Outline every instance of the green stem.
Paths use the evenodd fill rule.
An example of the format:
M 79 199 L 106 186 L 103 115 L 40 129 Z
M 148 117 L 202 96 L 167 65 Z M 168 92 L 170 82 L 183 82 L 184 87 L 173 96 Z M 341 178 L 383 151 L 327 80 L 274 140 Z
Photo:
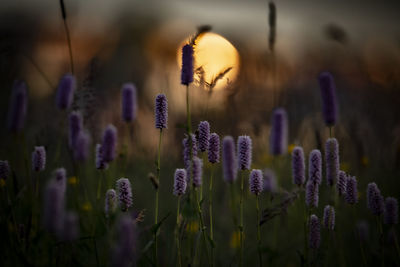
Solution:
M 207 257 L 209 265 L 211 265 L 211 263 L 208 251 L 207 244 L 207 240 L 205 231 L 205 227 L 202 214 L 202 209 L 201 209 L 199 201 L 197 191 L 196 193 L 196 190 L 194 191 L 196 200 L 198 213 L 200 224 L 201 229 L 203 237 L 203 239 L 205 247 Z
M 396 232 L 394 235 L 396 251 L 399 258 L 400 260 L 400 250 L 397 237 Z M 394 229 L 392 225 L 393 231 Z
M 160 176 L 160 163 L 161 153 L 162 133 L 162 129 L 160 129 L 159 138 L 158 150 L 157 159 L 157 167 L 156 178 L 159 183 L 158 187 L 156 188 L 155 201 L 155 220 L 154 224 L 157 225 L 158 221 L 159 200 L 159 196 Z M 158 266 L 158 250 L 157 239 L 158 230 L 161 228 L 157 228 L 159 229 L 154 233 L 154 261 L 156 266 Z
M 74 74 L 74 66 L 73 61 L 72 48 L 70 35 L 69 28 L 65 17 L 63 20 L 63 21 L 68 44 L 69 52 L 70 61 L 71 73 Z
M 212 191 L 213 183 L 213 173 L 214 169 L 212 165 L 211 167 L 211 172 L 209 188 L 209 210 L 210 228 L 210 238 L 213 243 L 214 243 L 213 237 L 213 212 L 212 208 L 213 202 L 213 195 L 212 197 L 213 189 Z M 213 266 L 214 260 L 214 244 L 211 247 L 211 263 Z
M 368 266 L 367 264 L 366 257 L 364 251 L 364 250 L 358 229 L 356 229 L 356 235 L 357 239 L 359 239 L 360 250 L 361 252 L 364 266 Z M 356 207 L 353 205 L 352 209 L 353 213 L 353 220 L 355 226 L 356 224 L 357 217 L 356 214 Z
M 243 218 L 243 207 L 244 189 L 244 171 L 242 171 L 241 174 L 241 185 L 240 204 L 240 223 L 239 227 L 240 235 L 240 266 L 243 266 L 243 260 L 244 244 L 243 229 L 244 231 Z
M 190 106 L 190 102 L 189 89 L 189 85 L 187 85 L 186 88 L 186 99 L 187 115 L 187 132 L 189 136 L 191 132 L 191 123 Z
M 307 208 L 306 203 L 304 198 L 303 204 L 304 202 L 304 255 L 305 265 L 307 265 L 308 261 L 308 246 L 307 241 L 308 237 L 307 226 L 308 217 L 307 216 Z M 306 198 L 305 194 L 304 197 L 305 198 Z
M 256 201 L 257 219 L 257 235 L 258 245 L 259 263 L 260 265 L 258 266 L 262 266 L 262 260 L 261 243 L 261 237 L 260 220 L 260 216 L 259 199 L 259 195 L 256 196 Z
M 381 249 L 381 266 L 385 266 L 384 253 L 384 241 L 383 232 L 382 221 L 381 216 L 377 216 L 377 223 L 379 231 L 379 238 Z
M 331 139 L 332 137 L 332 128 L 333 127 L 329 126 L 329 135 Z
M 180 206 L 180 204 L 181 196 L 178 196 L 177 207 L 176 225 L 176 237 L 175 235 L 177 247 L 178 261 L 178 266 L 180 267 L 182 266 L 181 251 L 180 245 L 179 228 L 180 228 L 179 225 Z

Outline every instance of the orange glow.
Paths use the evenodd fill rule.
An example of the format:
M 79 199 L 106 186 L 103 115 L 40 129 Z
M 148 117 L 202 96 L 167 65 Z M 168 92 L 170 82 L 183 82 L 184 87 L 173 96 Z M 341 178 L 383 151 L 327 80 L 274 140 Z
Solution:
M 222 73 L 228 70 L 228 68 L 232 68 L 220 79 L 216 80 L 213 90 L 223 89 L 231 82 L 235 80 L 239 70 L 239 54 L 235 47 L 225 38 L 217 34 L 208 32 L 201 35 L 197 38 L 196 45 L 194 48 L 194 54 L 195 62 L 194 66 L 195 70 L 195 80 L 201 85 L 202 76 L 205 84 L 210 84 Z M 188 39 L 178 48 L 178 63 L 181 67 L 181 48 L 183 44 L 188 42 Z M 203 74 L 196 72 L 200 67 L 203 69 Z M 208 90 L 210 86 L 204 86 L 204 89 Z

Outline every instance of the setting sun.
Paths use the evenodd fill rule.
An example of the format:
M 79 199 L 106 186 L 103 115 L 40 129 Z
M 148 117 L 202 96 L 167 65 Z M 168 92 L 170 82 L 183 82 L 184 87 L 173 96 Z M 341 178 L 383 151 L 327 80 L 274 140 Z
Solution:
M 225 88 L 226 86 L 236 78 L 239 68 L 239 54 L 235 47 L 226 39 L 220 35 L 208 32 L 200 35 L 197 39 L 194 49 L 194 54 L 195 62 L 194 67 L 195 75 L 195 79 L 198 83 L 203 85 L 204 89 L 209 90 L 211 85 L 216 90 Z M 181 65 L 181 45 L 178 51 L 178 64 Z

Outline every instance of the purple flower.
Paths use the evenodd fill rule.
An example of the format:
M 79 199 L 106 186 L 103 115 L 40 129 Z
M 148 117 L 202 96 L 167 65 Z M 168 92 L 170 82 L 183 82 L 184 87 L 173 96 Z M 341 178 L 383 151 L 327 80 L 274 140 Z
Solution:
M 235 146 L 234 139 L 230 136 L 225 136 L 223 139 L 222 157 L 223 163 L 223 168 L 224 178 L 226 182 L 232 183 L 236 180 L 237 172 L 237 161 L 235 153 Z
M 322 72 L 318 78 L 321 91 L 322 103 L 322 111 L 325 123 L 328 126 L 332 126 L 336 124 L 337 118 L 337 111 L 336 94 L 336 90 L 333 77 L 330 72 Z
M 263 175 L 261 170 L 257 169 L 253 169 L 250 174 L 249 181 L 249 186 L 250 192 L 256 195 L 259 195 L 263 190 Z
M 263 172 L 263 191 L 273 193 L 277 192 L 278 188 L 276 176 L 274 171 L 270 169 L 265 169 Z
M 52 233 L 59 234 L 62 229 L 63 225 L 64 213 L 64 193 L 61 187 L 54 180 L 50 180 L 45 189 L 44 194 L 44 199 L 43 220 L 44 226 L 46 230 Z
M 114 213 L 117 207 L 117 198 L 116 191 L 113 189 L 108 189 L 105 196 L 105 214 L 107 218 L 111 216 L 110 215 Z
M 367 221 L 361 220 L 362 221 L 358 221 L 357 226 L 356 224 L 359 239 L 364 242 L 368 240 L 369 236 L 369 225 Z
M 80 132 L 82 131 L 83 127 L 83 121 L 81 113 L 78 111 L 74 111 L 70 113 L 69 118 L 69 146 L 72 150 L 74 148 L 77 138 Z
M 312 215 L 311 216 L 309 222 L 309 247 L 312 249 L 318 249 L 320 245 L 321 236 L 320 235 L 320 225 L 318 217 L 314 214 Z
M 24 82 L 16 80 L 13 85 L 8 112 L 8 129 L 12 132 L 18 132 L 23 129 L 26 116 L 28 100 L 26 84 Z
M 318 207 L 319 195 L 319 186 L 318 184 L 313 182 L 314 181 L 308 181 L 306 185 L 306 203 L 308 207 L 313 208 L 314 206 L 314 208 Z
M 35 148 L 33 152 L 32 153 L 32 169 L 37 172 L 42 171 L 45 169 L 46 163 L 46 151 L 44 147 L 42 146 L 35 146 Z
M 392 197 L 387 197 L 385 201 L 384 220 L 385 224 L 393 225 L 398 223 L 398 202 L 396 198 Z
M 73 241 L 78 239 L 79 237 L 79 219 L 78 215 L 74 212 L 70 211 L 65 213 L 64 218 L 62 234 L 62 239 L 65 241 Z
M 357 185 L 357 181 L 355 177 L 348 177 L 346 180 L 346 190 L 345 199 L 348 204 L 354 204 L 358 202 L 358 194 Z
M 118 193 L 119 207 L 120 207 L 122 211 L 127 211 L 132 205 L 132 194 L 130 181 L 126 178 L 120 178 L 116 183 L 116 188 Z
M 76 89 L 76 80 L 74 76 L 70 74 L 65 74 L 61 79 L 59 83 L 59 84 L 56 97 L 56 104 L 59 109 L 64 110 L 69 109 L 72 103 L 75 89 Z
M 122 114 L 122 118 L 125 122 L 129 122 L 133 121 L 136 117 L 137 110 L 136 89 L 136 87 L 131 83 L 126 83 L 122 86 L 121 93 L 121 100 Z
M 193 71 L 194 65 L 193 48 L 191 45 L 187 44 L 183 46 L 182 51 L 182 58 L 181 79 L 181 84 L 186 85 L 188 85 L 193 82 Z
M 340 196 L 344 195 L 346 191 L 346 184 L 347 176 L 345 172 L 340 170 L 338 173 L 338 177 L 336 185 L 336 188 L 339 195 Z
M 210 136 L 209 140 L 208 153 L 208 160 L 209 162 L 214 164 L 219 162 L 220 154 L 220 139 L 218 135 L 219 134 L 213 133 Z
M 54 170 L 53 174 L 53 178 L 54 182 L 58 185 L 62 193 L 64 194 L 66 190 L 66 182 L 67 184 L 66 172 L 65 168 L 59 168 L 55 170 Z
M 188 171 L 190 167 L 190 162 L 193 157 L 197 156 L 197 148 L 196 139 L 194 134 L 190 134 L 190 139 L 186 134 L 186 137 L 184 138 L 182 143 L 184 148 L 183 151 L 183 156 L 185 167 Z M 190 179 L 190 177 L 187 178 Z
M 7 160 L 0 160 L 0 179 L 2 179 L 6 180 L 9 176 L 10 172 L 10 168 L 9 163 Z
M 133 266 L 137 266 L 134 262 L 136 258 L 136 229 L 137 227 L 135 221 L 128 215 L 124 215 L 119 218 L 116 224 L 116 234 L 117 236 L 116 243 L 112 250 L 111 259 L 111 266 L 116 267 Z
M 102 152 L 102 148 L 101 144 L 96 144 L 96 152 L 95 159 L 96 169 L 102 170 L 103 169 L 107 169 L 108 167 L 108 163 L 106 163 L 103 159 Z
M 322 176 L 322 165 L 321 154 L 319 150 L 315 149 L 311 151 L 309 155 L 309 180 L 315 183 L 321 184 Z
M 274 110 L 272 117 L 272 122 L 270 138 L 270 148 L 271 154 L 276 155 L 281 155 L 287 153 L 288 133 L 288 125 L 287 114 L 284 108 L 278 108 Z
M 166 96 L 163 94 L 158 94 L 155 100 L 155 126 L 158 130 L 159 129 L 167 128 L 168 118 L 168 102 Z
M 203 162 L 200 158 L 196 157 L 193 157 L 192 164 L 192 176 L 193 186 L 196 187 L 200 187 L 202 183 L 202 174 Z
M 305 181 L 305 162 L 303 148 L 298 146 L 297 146 L 293 149 L 292 154 L 292 173 L 293 183 L 299 186 L 301 186 Z
M 186 191 L 187 183 L 187 173 L 185 169 L 176 169 L 174 177 L 174 188 L 173 193 L 175 196 L 179 196 L 183 195 Z
M 336 139 L 334 138 L 330 138 L 326 141 L 325 150 L 326 172 L 327 183 L 329 186 L 333 186 L 336 182 L 338 176 L 339 168 L 339 152 L 338 143 Z
M 245 135 L 243 136 L 239 136 L 237 145 L 238 155 L 238 167 L 242 170 L 249 170 L 251 166 L 252 158 L 252 141 L 250 137 Z
M 78 161 L 86 161 L 89 155 L 89 149 L 90 143 L 91 141 L 90 136 L 87 132 L 82 130 L 78 135 L 74 146 L 74 159 Z
M 369 183 L 367 187 L 367 207 L 369 208 L 373 215 L 378 216 L 384 213 L 384 200 L 378 187 L 375 183 Z
M 326 229 L 330 230 L 334 230 L 335 222 L 335 212 L 334 207 L 330 206 L 331 205 L 326 205 L 324 209 L 323 218 L 323 225 Z
M 117 135 L 117 129 L 111 124 L 109 125 L 108 125 L 103 134 L 103 138 L 101 147 L 102 151 L 102 155 L 103 161 L 108 163 L 114 160 L 114 159 L 116 155 Z
M 199 123 L 198 130 L 198 147 L 201 152 L 205 152 L 207 149 L 209 145 L 210 131 L 210 126 L 208 122 L 206 121 L 202 121 Z

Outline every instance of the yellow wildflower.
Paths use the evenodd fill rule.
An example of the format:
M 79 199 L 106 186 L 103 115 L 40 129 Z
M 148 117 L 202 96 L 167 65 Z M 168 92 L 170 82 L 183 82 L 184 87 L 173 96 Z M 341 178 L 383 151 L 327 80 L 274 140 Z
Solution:
M 68 183 L 72 185 L 76 185 L 78 182 L 78 180 L 76 176 L 72 176 L 68 178 Z
M 86 201 L 88 202 L 85 202 L 82 206 L 82 210 L 84 211 L 88 211 L 92 210 L 92 206 L 90 202 Z

